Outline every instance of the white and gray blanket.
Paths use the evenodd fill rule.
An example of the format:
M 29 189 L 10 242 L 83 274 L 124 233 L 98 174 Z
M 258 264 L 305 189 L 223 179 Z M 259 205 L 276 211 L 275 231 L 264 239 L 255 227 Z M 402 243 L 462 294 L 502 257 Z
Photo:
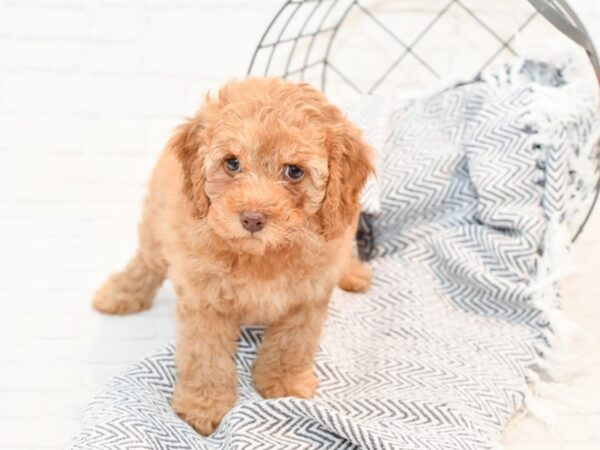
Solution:
M 203 438 L 176 416 L 169 406 L 175 381 L 174 348 L 170 345 L 137 363 L 111 381 L 86 410 L 81 429 L 70 444 L 70 449 L 215 449 L 219 448 L 268 449 L 481 449 L 497 447 L 503 427 L 524 402 L 532 369 L 551 351 L 556 328 L 548 313 L 558 305 L 559 291 L 552 282 L 558 254 L 568 248 L 569 236 L 575 233 L 592 201 L 598 177 L 598 105 L 594 90 L 568 61 L 557 67 L 530 61 L 518 61 L 480 77 L 410 99 L 364 99 L 352 108 L 351 117 L 363 128 L 378 152 L 378 176 L 366 189 L 361 238 L 363 252 L 370 254 L 374 277 L 372 289 L 365 295 L 335 292 L 315 367 L 321 384 L 314 399 L 262 400 L 253 387 L 250 368 L 263 332 L 260 326 L 243 329 L 236 358 L 239 374 L 239 400 L 212 436 Z

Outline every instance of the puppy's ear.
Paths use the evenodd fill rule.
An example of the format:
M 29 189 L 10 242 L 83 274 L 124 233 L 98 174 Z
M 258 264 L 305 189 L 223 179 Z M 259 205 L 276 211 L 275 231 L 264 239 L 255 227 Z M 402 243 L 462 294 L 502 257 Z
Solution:
M 197 114 L 195 118 L 187 119 L 185 123 L 179 126 L 168 144 L 170 148 L 174 153 L 181 164 L 184 178 L 183 183 L 183 192 L 188 204 L 188 208 L 192 216 L 197 219 L 205 217 L 208 211 L 209 204 L 209 200 L 204 191 L 205 177 L 204 166 L 204 162 L 206 151 L 206 140 L 204 120 L 200 114 Z
M 372 150 L 362 139 L 360 131 L 340 116 L 341 123 L 328 132 L 326 144 L 329 150 L 329 159 L 328 163 L 329 175 L 326 194 L 319 212 L 319 216 L 323 235 L 328 240 L 338 237 L 348 228 L 357 217 L 360 209 L 359 197 L 369 175 L 374 171 L 372 163 Z

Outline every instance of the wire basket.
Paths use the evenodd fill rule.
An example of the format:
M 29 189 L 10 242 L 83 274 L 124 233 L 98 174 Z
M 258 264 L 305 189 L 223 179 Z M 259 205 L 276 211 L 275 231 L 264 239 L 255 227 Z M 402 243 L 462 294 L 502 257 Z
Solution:
M 413 88 L 426 87 L 441 78 L 473 76 L 491 65 L 505 61 L 518 54 L 517 48 L 533 48 L 543 38 L 545 47 L 572 47 L 574 51 L 585 51 L 600 82 L 600 63 L 592 41 L 582 22 L 565 0 L 404 0 L 400 1 L 354 0 L 287 0 L 269 24 L 255 50 L 248 71 L 249 76 L 277 76 L 296 81 L 305 81 L 323 90 L 333 102 L 344 103 L 359 95 L 378 94 Z M 589 218 L 600 191 L 599 179 L 595 197 L 588 214 L 573 239 L 578 236 Z

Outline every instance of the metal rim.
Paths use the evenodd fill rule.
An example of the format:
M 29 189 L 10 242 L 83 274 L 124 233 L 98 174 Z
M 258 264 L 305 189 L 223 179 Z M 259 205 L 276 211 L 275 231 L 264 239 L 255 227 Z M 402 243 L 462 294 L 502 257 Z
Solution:
M 434 76 L 440 77 L 428 64 L 412 51 L 414 47 L 442 15 L 454 4 L 459 5 L 493 35 L 502 44 L 494 54 L 485 62 L 480 71 L 488 67 L 503 50 L 507 49 L 514 54 L 511 44 L 518 34 L 539 14 L 570 39 L 585 49 L 596 74 L 600 87 L 600 60 L 596 49 L 583 23 L 566 0 L 527 0 L 535 10 L 517 29 L 515 33 L 504 41 L 474 13 L 459 0 L 450 0 L 434 18 L 411 43 L 406 44 L 381 22 L 358 0 L 351 0 L 333 27 L 322 28 L 338 0 L 290 0 L 286 0 L 267 27 L 254 51 L 247 73 L 249 77 L 255 68 L 258 55 L 261 50 L 270 48 L 270 53 L 263 74 L 267 77 L 277 47 L 280 43 L 292 42 L 292 48 L 288 56 L 283 77 L 299 74 L 303 81 L 306 70 L 322 64 L 320 89 L 325 92 L 327 84 L 327 71 L 332 70 L 357 92 L 362 92 L 345 74 L 329 61 L 332 47 L 339 30 L 353 8 L 360 8 L 386 32 L 395 39 L 405 49 L 402 55 L 394 61 L 368 91 L 370 95 L 408 54 L 415 56 Z M 315 3 L 314 8 L 304 22 L 297 36 L 290 38 L 282 39 L 284 32 L 304 3 Z M 318 34 L 332 32 L 323 58 L 309 63 L 314 43 Z M 299 40 L 304 37 L 311 38 L 301 69 L 290 70 L 291 62 Z M 304 34 L 305 28 L 319 7 L 327 1 L 332 3 L 321 19 L 316 32 Z M 289 7 L 294 8 L 279 33 L 275 43 L 264 42 L 282 14 Z M 589 210 L 572 239 L 573 243 L 580 236 L 591 217 L 600 193 L 600 177 Z

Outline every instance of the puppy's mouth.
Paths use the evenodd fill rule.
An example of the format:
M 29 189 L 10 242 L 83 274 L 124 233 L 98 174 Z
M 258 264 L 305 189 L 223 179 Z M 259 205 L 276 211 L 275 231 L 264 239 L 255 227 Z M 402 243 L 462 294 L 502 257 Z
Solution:
M 289 229 L 283 229 L 275 222 L 273 221 L 256 230 L 249 230 L 244 227 L 240 234 L 229 235 L 226 239 L 230 248 L 236 252 L 241 253 L 245 253 L 255 255 L 262 255 L 266 253 L 280 249 L 290 244 L 293 235 L 293 231 Z
M 261 238 L 264 232 L 258 231 L 260 232 L 250 233 L 247 236 L 230 239 L 228 242 L 231 249 L 239 253 L 245 253 L 255 255 L 262 255 L 274 246 L 267 241 Z
M 285 209 L 283 214 L 271 209 L 245 205 L 239 209 L 230 207 L 224 208 L 214 204 L 209 211 L 208 218 L 209 225 L 215 234 L 219 236 L 230 251 L 258 255 L 277 250 L 290 244 L 297 239 L 298 231 L 303 229 L 301 218 Z
M 277 231 L 278 227 L 267 215 L 253 212 L 243 212 L 236 215 L 239 217 L 230 217 L 229 221 L 213 225 L 213 230 L 220 236 L 221 236 L 231 250 L 237 253 L 244 253 L 256 255 L 261 255 L 265 253 L 269 250 L 278 247 L 281 243 Z

